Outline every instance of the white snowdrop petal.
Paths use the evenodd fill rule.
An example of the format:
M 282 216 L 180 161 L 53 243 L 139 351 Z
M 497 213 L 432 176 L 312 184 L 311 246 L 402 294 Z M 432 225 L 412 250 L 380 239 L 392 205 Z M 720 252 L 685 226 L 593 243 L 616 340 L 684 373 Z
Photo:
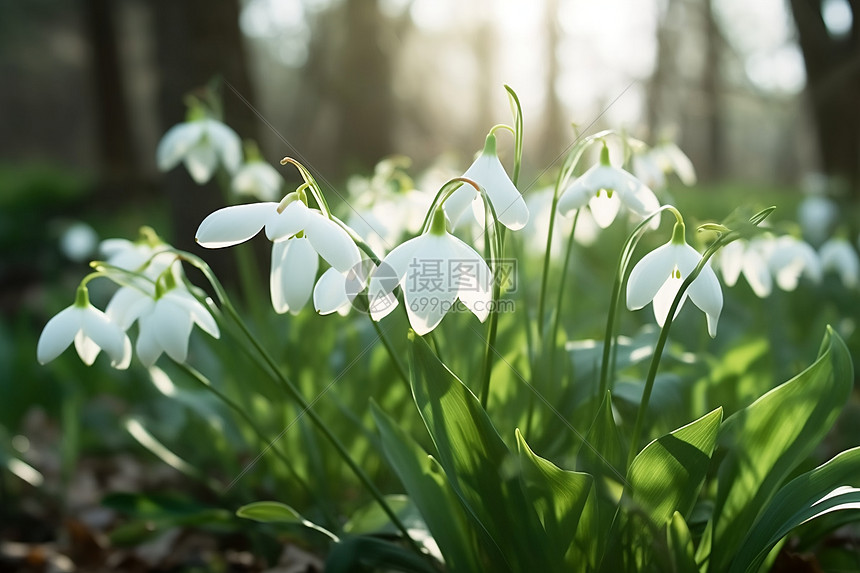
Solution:
M 307 219 L 305 229 L 307 238 L 317 253 L 333 267 L 342 272 L 346 272 L 361 262 L 361 256 L 358 248 L 347 232 L 332 220 L 317 212 L 311 211 Z
M 409 240 L 396 247 L 383 259 L 378 267 L 372 273 L 368 288 L 368 302 L 372 319 L 378 321 L 392 312 L 399 303 L 393 293 L 394 289 L 403 281 L 409 265 L 413 259 L 413 255 L 420 246 L 422 236 Z
M 177 165 L 194 145 L 200 140 L 204 128 L 200 122 L 188 122 L 178 124 L 170 128 L 161 139 L 157 147 L 156 154 L 157 167 L 162 171 L 168 171 Z
M 718 252 L 719 267 L 726 285 L 731 287 L 735 285 L 743 268 L 747 247 L 746 241 L 742 240 L 735 240 L 724 247 Z
M 81 309 L 71 305 L 50 319 L 41 332 L 37 345 L 37 359 L 39 363 L 44 365 L 57 357 L 65 351 L 74 340 L 76 333 L 80 330 L 82 322 Z
M 528 209 L 522 196 L 508 176 L 497 156 L 482 154 L 465 173 L 464 177 L 472 179 L 485 189 L 499 220 L 503 225 L 512 230 L 522 229 L 528 221 L 529 215 Z
M 212 147 L 217 151 L 220 160 L 228 172 L 235 173 L 242 161 L 242 148 L 241 141 L 236 132 L 222 122 L 211 120 L 206 120 L 206 126 Z
M 456 228 L 460 222 L 464 213 L 468 210 L 478 195 L 477 191 L 472 185 L 464 183 L 449 196 L 443 204 L 444 210 L 451 224 L 451 228 Z
M 766 262 L 760 251 L 751 244 L 743 259 L 743 273 L 748 283 L 756 295 L 761 298 L 769 296 L 772 291 L 773 280 Z
M 89 307 L 83 312 L 82 331 L 87 337 L 91 339 L 111 357 L 113 363 L 118 363 L 122 361 L 124 349 L 124 340 L 127 336 L 120 326 L 109 320 L 107 316 L 101 311 L 93 307 Z
M 697 278 L 688 288 L 687 293 L 694 304 L 704 312 L 708 318 L 708 323 L 709 333 L 712 338 L 716 336 L 717 323 L 723 306 L 723 297 L 721 288 L 718 280 L 710 265 L 706 264 Z
M 201 143 L 191 148 L 185 155 L 184 163 L 192 178 L 197 184 L 201 185 L 207 183 L 211 178 L 215 171 L 218 161 L 217 153 L 210 144 Z
M 350 303 L 346 292 L 345 275 L 339 272 L 334 268 L 329 268 L 320 278 L 317 282 L 313 292 L 314 305 L 317 312 L 323 315 L 329 314 L 339 310 Z
M 77 352 L 82 362 L 88 366 L 92 365 L 102 349 L 91 339 L 85 335 L 83 331 L 78 331 L 74 339 L 74 344 Z
M 604 190 L 591 197 L 588 204 L 594 219 L 600 228 L 607 228 L 614 220 L 621 206 L 621 201 L 617 192 L 613 192 L 611 196 Z
M 473 249 L 455 237 L 451 238 L 455 241 L 451 244 L 455 252 L 456 262 L 452 267 L 452 280 L 458 288 L 457 295 L 461 301 L 481 322 L 485 321 L 489 314 L 492 297 L 492 272 L 484 259 Z M 457 276 L 458 271 L 461 276 Z
M 197 324 L 200 328 L 215 338 L 219 338 L 220 332 L 216 321 L 207 308 L 189 291 L 180 287 L 169 290 L 164 296 L 168 298 L 190 317 L 193 323 Z
M 311 214 L 309 209 L 301 200 L 295 200 L 288 204 L 280 213 L 276 213 L 266 222 L 265 227 L 266 235 L 269 240 L 274 242 L 290 238 L 299 232 L 305 230 L 307 221 Z
M 679 279 L 675 277 L 671 277 L 665 281 L 654 297 L 653 302 L 653 310 L 655 319 L 660 327 L 664 325 L 670 309 L 673 302 L 684 279 Z M 677 316 L 688 296 L 688 292 L 685 292 L 680 301 L 673 318 Z
M 262 201 L 273 201 L 277 199 L 284 180 L 275 168 L 266 163 L 257 161 L 245 165 L 237 172 L 232 181 L 232 188 L 235 193 L 255 196 Z
M 645 255 L 634 267 L 629 276 L 627 286 L 627 307 L 631 310 L 636 310 L 642 308 L 652 300 L 667 280 L 675 267 L 675 254 L 671 248 L 672 244 L 666 244 Z
M 581 178 L 578 179 L 562 193 L 557 204 L 558 212 L 566 216 L 572 212 L 581 208 L 588 204 L 589 200 L 595 195 L 590 189 L 586 187 Z
M 166 296 L 158 300 L 152 312 L 151 316 L 155 337 L 159 345 L 170 358 L 177 362 L 182 363 L 186 361 L 189 341 L 193 325 L 192 320 L 183 307 L 177 304 L 170 298 Z
M 162 353 L 163 349 L 156 339 L 153 323 L 153 318 L 150 313 L 141 317 L 139 333 L 135 345 L 135 350 L 138 358 L 144 366 L 149 367 L 153 366 Z
M 152 300 L 151 296 L 134 287 L 125 286 L 118 289 L 109 302 L 105 310 L 105 313 L 109 320 L 115 323 L 124 331 L 128 329 L 140 315 L 141 313 L 145 311 Z
M 272 265 L 270 277 L 270 288 L 273 306 L 277 313 L 289 312 L 296 314 L 304 307 L 311 295 L 318 267 L 319 256 L 306 238 L 294 238 L 274 244 L 272 254 Z
M 196 241 L 202 246 L 208 248 L 219 248 L 231 246 L 248 240 L 258 233 L 276 213 L 277 203 L 271 202 L 232 206 L 220 209 L 207 216 L 200 225 L 196 234 Z

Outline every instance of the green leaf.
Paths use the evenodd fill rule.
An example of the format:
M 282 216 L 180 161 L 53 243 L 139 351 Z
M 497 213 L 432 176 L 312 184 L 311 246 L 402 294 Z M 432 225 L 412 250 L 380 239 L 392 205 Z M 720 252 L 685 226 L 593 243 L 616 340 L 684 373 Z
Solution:
M 711 571 L 723 571 L 727 569 L 751 525 L 788 476 L 814 449 L 829 431 L 847 400 L 853 383 L 853 370 L 849 353 L 843 341 L 828 327 L 817 360 L 803 372 L 764 395 L 749 406 L 728 418 L 720 430 L 719 445 L 728 449 L 718 471 L 718 487 L 713 518 L 705 535 L 713 535 L 709 567 Z
M 445 560 L 446 568 L 452 572 L 467 572 L 481 570 L 472 541 L 477 536 L 470 526 L 470 521 L 438 462 L 426 453 L 410 436 L 372 401 L 371 411 L 380 432 L 383 453 L 408 493 L 413 504 L 417 507 Z M 504 567 L 504 560 L 494 546 L 487 557 L 490 563 L 497 563 Z
M 506 569 L 516 571 L 549 571 L 563 556 L 563 549 L 550 547 L 535 510 L 527 500 L 517 475 L 519 463 L 503 442 L 478 400 L 464 384 L 439 361 L 422 338 L 413 335 L 411 339 L 411 374 L 414 397 L 420 413 L 439 454 L 439 460 L 454 490 L 476 523 L 488 533 L 491 541 L 505 557 Z
M 236 511 L 236 515 L 242 518 L 249 519 L 263 523 L 279 523 L 299 525 L 318 532 L 337 542 L 339 539 L 335 534 L 320 526 L 304 518 L 293 508 L 283 503 L 272 501 L 261 501 L 248 504 L 241 507 Z
M 594 534 L 597 527 L 597 515 L 591 512 L 585 512 L 589 497 L 593 492 L 593 477 L 585 473 L 562 470 L 551 462 L 536 455 L 529 446 L 517 428 L 516 434 L 522 471 L 521 477 L 525 485 L 526 494 L 537 511 L 551 546 L 562 550 L 567 564 L 572 570 L 585 570 L 593 568 L 597 550 L 597 539 Z M 577 547 L 576 537 L 585 540 L 585 547 Z M 572 536 L 571 532 L 581 532 L 581 536 Z M 591 504 L 588 509 L 595 509 Z
M 860 448 L 855 448 L 841 453 L 823 465 L 792 480 L 775 495 L 746 536 L 732 563 L 730 572 L 757 571 L 772 548 L 795 527 L 818 517 L 835 511 L 860 509 Z M 854 518 L 860 521 L 860 516 Z
M 408 573 L 439 573 L 436 569 L 431 566 L 427 558 L 393 543 L 369 536 L 355 536 L 346 538 L 333 546 L 326 559 L 325 568 L 326 573 L 373 573 L 379 571 L 398 571 Z
M 716 442 L 722 415 L 722 408 L 718 408 L 708 414 L 650 443 L 636 456 L 628 471 L 628 478 L 632 491 L 632 498 L 635 505 L 643 509 L 656 526 L 660 526 L 671 520 L 676 511 L 685 516 L 692 509 L 705 478 Z
M 677 510 L 667 524 L 667 542 L 671 564 L 671 571 L 674 573 L 698 573 L 699 569 L 694 558 L 694 547 L 691 533 L 684 518 Z

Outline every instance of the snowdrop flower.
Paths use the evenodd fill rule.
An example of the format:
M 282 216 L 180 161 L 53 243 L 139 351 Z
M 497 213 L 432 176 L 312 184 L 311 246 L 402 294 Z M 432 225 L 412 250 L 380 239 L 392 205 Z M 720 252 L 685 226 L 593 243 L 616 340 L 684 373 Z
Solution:
M 496 153 L 496 137 L 491 132 L 487 137 L 483 151 L 462 176 L 475 182 L 485 190 L 500 223 L 512 230 L 518 230 L 524 227 L 529 217 L 529 211 L 522 196 L 506 173 Z M 448 197 L 445 203 L 445 209 L 452 223 L 455 227 L 468 207 L 478 198 L 479 193 L 473 186 L 464 184 Z
M 601 154 L 600 163 L 590 168 L 564 191 L 558 202 L 558 210 L 563 215 L 567 215 L 576 210 L 588 205 L 595 221 L 601 228 L 606 228 L 612 223 L 622 205 L 639 217 L 645 218 L 659 208 L 659 202 L 654 194 L 648 187 L 627 171 L 610 165 L 608 148 L 604 144 Z M 659 219 L 655 218 L 651 225 L 655 228 L 659 225 Z
M 194 323 L 214 338 L 220 338 L 220 333 L 217 324 L 208 310 L 185 288 L 174 285 L 163 292 L 158 292 L 155 298 L 148 298 L 128 311 L 127 316 L 133 321 L 138 320 L 139 332 L 135 347 L 138 357 L 145 366 L 151 367 L 164 352 L 176 362 L 183 363 L 187 357 L 189 340 Z M 167 283 L 173 283 L 169 278 Z
M 420 230 L 426 213 L 430 207 L 433 199 L 432 195 L 416 190 L 412 190 L 390 196 L 384 195 L 363 209 L 354 210 L 346 222 L 376 253 L 386 253 L 399 243 L 405 233 L 414 234 Z
M 447 311 L 451 309 L 458 299 L 482 322 L 488 317 L 492 295 L 492 278 L 488 265 L 476 251 L 459 239 L 446 231 L 444 210 L 440 208 L 434 212 L 432 222 L 427 232 L 398 246 L 387 255 L 371 277 L 369 291 L 371 319 L 378 321 L 391 312 L 397 304 L 390 296 L 395 287 L 401 285 L 404 291 L 406 310 L 411 326 L 416 333 L 423 336 L 437 327 Z
M 782 290 L 789 291 L 795 290 L 801 277 L 805 276 L 816 283 L 821 281 L 822 275 L 821 263 L 814 249 L 807 243 L 794 237 L 785 235 L 778 238 L 774 241 L 768 262 L 770 269 L 774 276 L 778 285 Z
M 541 255 L 545 252 L 554 190 L 551 187 L 527 194 L 526 201 L 529 210 L 532 215 L 524 228 L 526 248 L 535 255 Z M 554 223 L 551 250 L 551 257 L 557 257 L 565 247 L 567 239 L 573 229 L 576 242 L 586 246 L 593 244 L 596 240 L 600 231 L 589 211 L 585 210 L 579 214 L 575 230 L 571 218 L 556 217 Z
M 269 164 L 263 161 L 256 160 L 244 164 L 233 177 L 232 184 L 232 191 L 238 195 L 249 195 L 255 197 L 261 201 L 275 201 L 280 195 L 280 191 L 284 181 L 279 172 Z
M 798 205 L 798 220 L 804 236 L 814 244 L 822 244 L 829 235 L 839 216 L 839 209 L 836 203 L 827 197 L 820 195 L 809 195 Z
M 80 358 L 86 365 L 92 365 L 100 351 L 104 350 L 111 359 L 111 366 L 121 370 L 127 368 L 131 358 L 131 344 L 123 329 L 108 319 L 104 313 L 90 304 L 87 288 L 81 284 L 77 291 L 75 303 L 63 310 L 48 321 L 41 334 L 37 346 L 37 359 L 42 365 L 58 357 L 73 342 Z
M 718 265 L 725 283 L 729 287 L 734 286 L 742 273 L 755 294 L 761 298 L 769 296 L 772 291 L 773 279 L 768 262 L 773 247 L 773 238 L 766 236 L 760 236 L 748 240 L 740 239 L 728 244 L 719 251 L 717 255 Z
M 316 209 L 309 208 L 298 194 L 291 193 L 280 203 L 269 202 L 234 206 L 223 208 L 206 217 L 197 230 L 196 239 L 201 246 L 208 248 L 228 247 L 248 240 L 265 227 L 267 237 L 273 242 L 270 287 L 273 308 L 279 313 L 290 312 L 296 315 L 307 302 L 313 289 L 320 257 L 341 273 L 345 273 L 359 263 L 361 259 L 357 246 L 343 228 Z
M 236 172 L 242 160 L 242 151 L 240 138 L 232 129 L 219 121 L 207 118 L 201 118 L 178 124 L 169 129 L 158 144 L 156 156 L 158 168 L 162 171 L 168 171 L 182 161 L 197 184 L 204 184 L 210 180 L 220 162 L 230 174 Z
M 627 286 L 627 305 L 630 310 L 639 310 L 652 301 L 655 320 L 662 327 L 668 315 L 669 309 L 682 283 L 698 264 L 702 256 L 686 243 L 684 236 L 684 225 L 679 221 L 675 226 L 671 241 L 649 253 L 638 262 L 631 272 Z M 723 302 L 720 285 L 712 268 L 707 264 L 685 292 L 677 309 L 677 314 L 688 296 L 707 316 L 708 332 L 712 338 L 716 336 L 717 325 Z
M 834 270 L 838 273 L 843 284 L 847 288 L 853 288 L 857 286 L 860 281 L 860 261 L 856 252 L 848 240 L 840 237 L 834 237 L 825 242 L 819 250 L 819 255 L 822 271 Z
M 675 173 L 684 185 L 689 186 L 695 185 L 697 181 L 697 177 L 692 163 L 688 156 L 672 141 L 665 141 L 658 144 L 651 149 L 648 154 L 663 174 Z

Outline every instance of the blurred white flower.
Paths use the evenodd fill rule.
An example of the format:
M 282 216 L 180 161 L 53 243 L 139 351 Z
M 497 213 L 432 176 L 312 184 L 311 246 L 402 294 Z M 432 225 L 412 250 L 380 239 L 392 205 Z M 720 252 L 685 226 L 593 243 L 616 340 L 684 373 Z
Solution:
M 801 277 L 804 276 L 817 283 L 821 281 L 822 275 L 821 263 L 815 250 L 807 243 L 794 237 L 787 235 L 781 236 L 774 240 L 768 261 L 769 266 L 778 285 L 782 290 L 791 291 L 795 290 Z
M 376 252 L 381 255 L 386 253 L 399 243 L 405 234 L 413 235 L 419 231 L 433 198 L 430 194 L 415 190 L 378 197 L 371 201 L 357 201 L 357 209 L 352 212 L 346 223 Z M 362 203 L 367 204 L 366 208 L 361 208 Z
M 209 181 L 219 163 L 231 174 L 236 172 L 242 160 L 242 148 L 240 138 L 233 130 L 221 122 L 213 119 L 205 118 L 177 124 L 169 129 L 158 144 L 156 155 L 158 168 L 162 171 L 168 171 L 182 161 L 197 184 L 204 184 Z
M 609 161 L 608 148 L 604 145 L 599 163 L 591 167 L 562 193 L 558 203 L 558 210 L 563 215 L 567 215 L 576 210 L 588 205 L 596 223 L 602 228 L 608 227 L 614 220 L 622 205 L 636 216 L 644 218 L 660 208 L 660 204 L 653 192 L 643 183 L 627 171 L 612 166 Z M 651 226 L 655 229 L 659 224 L 659 218 L 655 218 Z
M 839 216 L 839 209 L 835 202 L 824 196 L 815 194 L 807 196 L 800 204 L 798 208 L 798 220 L 804 237 L 814 244 L 820 245 L 830 236 L 831 230 Z
M 824 272 L 832 270 L 838 273 L 843 284 L 847 288 L 855 288 L 860 280 L 860 258 L 848 240 L 843 238 L 835 237 L 825 242 L 818 251 L 821 267 Z
M 60 240 L 60 248 L 66 257 L 75 262 L 83 262 L 94 253 L 98 244 L 98 236 L 95 230 L 88 224 L 81 222 L 75 222 L 65 229 Z
M 318 210 L 309 208 L 301 199 L 294 198 L 281 211 L 278 203 L 270 202 L 233 206 L 220 209 L 206 217 L 197 230 L 196 239 L 201 246 L 208 248 L 228 247 L 248 240 L 265 227 L 267 237 L 273 242 L 270 288 L 273 306 L 277 313 L 289 312 L 297 314 L 310 298 L 318 268 L 318 260 L 320 256 L 329 264 L 343 274 L 361 262 L 359 250 L 345 230 Z
M 693 248 L 686 244 L 684 238 L 683 225 L 676 224 L 672 240 L 644 256 L 632 270 L 627 285 L 627 305 L 630 310 L 639 310 L 653 300 L 653 310 L 656 321 L 662 328 L 672 303 L 683 281 L 694 269 L 701 259 L 701 255 Z M 688 296 L 707 316 L 708 333 L 715 338 L 723 301 L 720 284 L 710 265 L 706 264 L 698 276 L 685 292 L 676 311 L 676 316 Z
M 127 368 L 131 359 L 131 344 L 123 329 L 113 322 L 101 311 L 90 304 L 86 286 L 79 286 L 77 293 L 75 303 L 51 318 L 45 326 L 40 336 L 37 346 L 37 358 L 40 363 L 44 364 L 56 358 L 73 342 L 80 358 L 87 365 L 91 366 L 102 349 L 111 357 L 111 366 L 121 370 Z
M 525 235 L 525 247 L 535 255 L 541 255 L 545 252 L 553 194 L 553 187 L 526 194 L 526 201 L 530 214 L 529 220 L 523 231 Z M 586 246 L 594 243 L 597 238 L 600 229 L 596 224 L 588 209 L 580 212 L 574 232 L 576 242 Z M 562 217 L 556 216 L 553 229 L 551 256 L 556 257 L 564 249 L 572 228 L 573 220 L 569 217 Z
M 763 235 L 747 240 L 739 239 L 723 247 L 715 256 L 715 263 L 721 272 L 725 284 L 730 287 L 734 286 L 742 273 L 755 294 L 761 298 L 769 296 L 772 292 L 773 280 L 768 262 L 774 245 L 774 239 L 768 235 Z
M 496 137 L 492 133 L 487 136 L 484 148 L 479 156 L 465 172 L 462 177 L 472 180 L 485 190 L 500 223 L 512 230 L 518 230 L 524 227 L 529 217 L 529 211 L 522 196 L 506 173 L 496 153 Z M 445 202 L 444 207 L 453 227 L 456 227 L 462 216 L 480 195 L 472 185 L 464 184 L 451 194 Z
M 488 265 L 478 253 L 465 243 L 445 230 L 445 213 L 440 209 L 434 213 L 430 229 L 425 233 L 398 246 L 388 254 L 371 276 L 368 294 L 372 319 L 378 321 L 388 315 L 397 304 L 391 293 L 399 284 L 403 288 L 407 313 L 410 324 L 417 334 L 424 335 L 436 328 L 446 313 L 453 308 L 458 299 L 482 322 L 488 317 L 492 296 L 492 277 Z
M 262 201 L 275 201 L 279 196 L 284 180 L 280 173 L 271 165 L 263 161 L 252 161 L 242 165 L 233 177 L 232 184 L 232 189 L 235 194 L 252 196 Z

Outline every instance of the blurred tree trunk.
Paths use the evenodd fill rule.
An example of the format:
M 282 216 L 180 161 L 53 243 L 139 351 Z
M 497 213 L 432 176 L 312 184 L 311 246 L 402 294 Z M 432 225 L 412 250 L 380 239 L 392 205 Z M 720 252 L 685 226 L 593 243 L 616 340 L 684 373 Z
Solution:
M 827 29 L 822 14 L 823 4 L 822 0 L 791 0 L 790 3 L 797 29 L 800 46 L 803 53 L 807 77 L 807 89 L 817 130 L 822 168 L 826 175 L 842 180 L 855 200 L 860 199 L 860 172 L 857 167 L 860 160 L 860 23 L 860 0 L 848 0 L 853 16 L 853 26 L 845 36 L 834 36 Z
M 560 74 L 559 56 L 560 46 L 560 33 L 558 19 L 559 0 L 548 0 L 545 7 L 545 24 L 547 33 L 546 46 L 548 67 L 545 82 L 546 97 L 541 156 L 543 160 L 540 165 L 547 165 L 558 157 L 572 140 L 574 135 L 570 129 L 570 124 L 564 120 L 564 112 L 556 88 L 556 81 Z
M 340 157 L 365 169 L 371 169 L 379 160 L 393 152 L 394 99 L 391 86 L 392 78 L 391 54 L 385 48 L 381 38 L 386 33 L 384 21 L 376 0 L 346 0 L 344 16 L 344 34 L 337 59 L 341 63 L 332 70 L 341 120 L 338 138 L 338 149 Z
M 705 64 L 703 82 L 704 108 L 706 116 L 706 138 L 705 145 L 707 161 L 702 163 L 700 171 L 703 179 L 715 180 L 719 178 L 725 169 L 725 144 L 723 104 L 721 95 L 722 87 L 722 72 L 721 59 L 724 42 L 714 15 L 713 0 L 705 0 L 704 18 L 705 34 Z
M 225 122 L 243 138 L 256 139 L 257 117 L 242 98 L 253 104 L 254 96 L 244 56 L 244 51 L 239 23 L 239 0 L 220 0 L 216 2 L 205 0 L 155 0 L 150 5 L 153 11 L 157 50 L 156 57 L 159 76 L 158 107 L 162 122 L 162 132 L 184 120 L 186 112 L 184 101 L 186 95 L 205 86 L 217 75 L 225 80 L 221 92 Z M 194 231 L 202 219 L 210 212 L 223 205 L 224 199 L 214 180 L 206 185 L 197 186 L 180 166 L 163 176 L 163 185 L 167 192 L 173 216 L 173 242 L 180 248 L 195 250 Z
M 658 17 L 656 33 L 656 50 L 655 67 L 647 86 L 646 117 L 648 136 L 652 144 L 656 143 L 656 138 L 660 135 L 659 131 L 664 127 L 661 122 L 665 121 L 663 114 L 665 102 L 665 87 L 672 72 L 672 63 L 675 57 L 674 45 L 671 41 L 671 24 L 674 10 L 677 0 L 668 0 L 664 5 Z
M 83 7 L 90 44 L 93 89 L 94 93 L 100 168 L 99 194 L 104 198 L 118 197 L 136 188 L 142 179 L 133 144 L 134 139 L 130 125 L 130 118 L 117 42 L 115 0 L 84 0 Z

